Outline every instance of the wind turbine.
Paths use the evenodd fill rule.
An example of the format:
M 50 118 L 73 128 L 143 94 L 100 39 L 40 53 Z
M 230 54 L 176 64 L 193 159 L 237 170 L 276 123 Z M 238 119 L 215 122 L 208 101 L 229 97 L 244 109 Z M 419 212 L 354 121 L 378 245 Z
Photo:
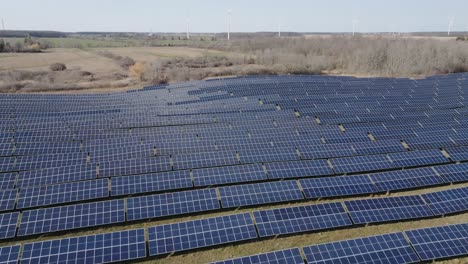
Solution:
M 190 17 L 187 17 L 186 22 L 187 22 L 186 29 L 186 36 L 187 40 L 190 39 Z
M 281 24 L 278 20 L 278 37 L 281 38 Z
M 4 32 L 5 30 L 5 25 L 3 17 L 1 20 L 2 22 L 2 28 Z
M 359 19 L 355 18 L 352 20 L 352 25 L 353 29 L 352 36 L 356 36 L 355 35 L 357 29 L 357 25 L 359 24 Z
M 451 32 L 455 22 L 455 18 L 451 17 L 449 17 L 448 33 L 448 36 L 450 36 Z
M 232 10 L 230 9 L 228 9 L 227 12 L 227 39 L 229 42 L 230 38 L 231 22 L 231 14 Z

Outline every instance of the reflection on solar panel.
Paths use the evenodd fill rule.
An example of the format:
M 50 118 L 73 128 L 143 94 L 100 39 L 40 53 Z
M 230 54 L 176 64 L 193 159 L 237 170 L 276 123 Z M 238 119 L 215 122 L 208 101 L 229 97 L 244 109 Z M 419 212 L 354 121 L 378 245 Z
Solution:
M 226 208 L 261 204 L 299 200 L 304 198 L 298 186 L 296 181 L 281 181 L 279 182 L 271 182 L 254 184 L 231 186 L 223 187 L 219 188 L 221 199 L 222 207 Z
M 428 217 L 433 215 L 430 209 L 425 204 L 421 197 L 416 195 L 414 196 L 405 196 L 357 200 L 345 201 L 345 204 L 350 214 L 352 221 L 356 224 L 362 224 L 401 220 Z
M 83 201 L 106 197 L 109 197 L 108 184 L 108 179 L 99 179 L 95 180 L 69 183 L 21 189 L 19 193 L 17 208 L 21 209 L 48 205 L 72 202 L 77 201 Z
M 452 213 L 467 211 L 468 209 L 468 187 L 464 187 L 466 188 L 461 188 L 442 191 L 422 194 L 423 199 L 428 203 L 428 205 L 435 215 L 444 215 Z
M 195 186 L 207 186 L 224 184 L 231 183 L 236 183 L 256 181 L 266 180 L 267 178 L 264 172 L 263 168 L 261 164 L 254 164 L 250 165 L 231 166 L 221 167 L 208 168 L 200 169 L 196 169 L 192 171 Z
M 124 200 L 113 200 L 109 201 L 91 203 L 49 208 L 26 211 L 23 212 L 18 232 L 18 236 L 23 236 L 64 230 L 68 230 L 86 227 L 97 226 L 108 224 L 124 222 L 125 220 L 125 215 Z
M 13 245 L 15 246 L 10 246 L 0 247 L 0 263 L 5 264 L 17 264 L 19 260 L 19 255 L 21 246 L 19 245 Z
M 366 194 L 378 192 L 377 188 L 371 181 L 367 175 L 356 175 L 354 176 L 347 176 L 324 178 L 320 178 L 304 179 L 299 181 L 299 182 L 303 189 L 306 198 L 322 198 L 327 197 L 346 196 Z
M 373 171 L 387 169 L 394 167 L 385 155 L 376 155 L 372 156 L 359 156 L 343 158 L 338 158 L 330 160 L 336 173 L 351 173 L 358 172 Z
M 444 184 L 444 179 L 439 176 L 430 168 L 418 168 L 416 169 L 404 170 L 376 173 L 369 175 L 372 180 L 380 191 L 388 191 L 408 189 L 421 187 L 435 185 Z
M 216 262 L 210 264 L 303 264 L 304 262 L 298 248 L 293 248 L 271 252 L 255 255 L 249 256 L 233 259 Z
M 24 244 L 23 251 L 21 259 L 21 263 L 104 263 L 132 260 L 146 257 L 146 252 L 145 233 L 143 229 L 132 230 L 101 234 L 45 241 L 29 243 Z
M 254 216 L 256 224 L 260 237 L 264 237 L 284 234 L 318 230 L 351 225 L 352 224 L 346 212 L 340 203 L 332 203 L 294 207 L 284 208 L 254 212 Z
M 437 173 L 450 182 L 456 183 L 457 182 L 464 182 L 468 181 L 468 163 L 464 163 L 460 164 L 456 164 L 443 166 L 437 166 L 433 168 L 437 171 Z
M 419 258 L 414 252 L 406 240 L 402 233 L 393 233 L 389 234 L 360 238 L 304 247 L 303 249 L 306 257 L 307 263 L 311 264 L 318 263 L 322 264 L 343 263 L 399 263 L 399 264 L 419 262 Z
M 170 172 L 166 172 L 131 176 L 111 177 L 112 186 L 111 195 L 114 196 L 134 194 L 150 192 L 156 192 L 170 190 L 189 188 L 193 186 L 189 171 L 172 171 Z
M 459 224 L 457 225 L 453 225 L 420 229 L 407 231 L 405 232 L 417 254 L 418 254 L 422 261 L 434 260 L 444 258 L 466 255 L 468 251 L 467 243 L 468 239 L 468 224 Z
M 223 244 L 233 242 L 247 240 L 257 238 L 256 230 L 249 213 L 231 215 L 177 223 L 157 226 L 148 228 L 149 236 L 149 252 L 150 256 L 154 256 L 187 250 Z
M 0 239 L 3 239 L 15 237 L 17 224 L 19 216 L 19 212 L 12 212 L 14 213 L 10 213 L 0 214 Z
M 333 175 L 334 173 L 328 164 L 326 160 L 309 160 L 305 161 L 294 161 L 288 162 L 270 163 L 264 164 L 267 170 L 268 178 L 273 179 L 295 178 L 306 177 Z
M 420 166 L 424 165 L 435 164 L 447 163 L 448 161 L 442 154 L 439 150 L 422 150 L 420 151 L 414 151 L 408 152 L 394 153 L 388 154 L 389 158 L 392 160 L 393 164 L 397 167 L 402 167 L 400 168 L 407 167 Z
M 171 193 L 131 198 L 127 198 L 127 217 L 128 221 L 175 215 L 213 210 L 220 208 L 215 189 L 206 189 L 200 190 Z
M 15 206 L 16 201 L 17 191 L 15 190 L 3 190 L 5 191 L 0 191 L 0 211 L 13 210 Z

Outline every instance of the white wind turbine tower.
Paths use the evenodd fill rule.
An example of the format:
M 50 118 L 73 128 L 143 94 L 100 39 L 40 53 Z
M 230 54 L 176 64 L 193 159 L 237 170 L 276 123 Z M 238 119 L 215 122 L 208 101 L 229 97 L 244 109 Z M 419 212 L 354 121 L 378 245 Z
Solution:
M 187 17 L 186 22 L 187 23 L 186 28 L 186 38 L 189 39 L 190 39 L 190 17 Z
M 357 28 L 357 27 L 359 23 L 359 19 L 356 18 L 352 20 L 352 28 L 353 26 L 352 36 L 356 36 L 355 35 Z
M 229 42 L 230 38 L 231 22 L 231 14 L 232 10 L 230 9 L 228 9 L 227 12 L 227 39 Z
M 448 36 L 450 36 L 451 32 L 455 22 L 455 18 L 451 17 L 449 19 L 448 32 Z
M 5 25 L 3 17 L 1 20 L 2 24 L 2 28 L 4 32 L 5 30 Z
M 278 20 L 278 37 L 281 38 L 281 24 Z

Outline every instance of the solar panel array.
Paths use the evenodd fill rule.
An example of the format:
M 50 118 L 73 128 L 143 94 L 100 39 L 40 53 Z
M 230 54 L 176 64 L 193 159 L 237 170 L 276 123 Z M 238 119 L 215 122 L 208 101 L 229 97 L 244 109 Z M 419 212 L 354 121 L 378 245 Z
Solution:
M 133 221 L 209 212 L 216 210 L 336 197 L 360 196 L 441 185 L 468 182 L 468 122 L 465 109 L 468 84 L 464 73 L 421 79 L 360 78 L 323 76 L 271 76 L 241 77 L 155 86 L 124 93 L 92 95 L 38 95 L 4 94 L 0 96 L 0 239 L 34 237 L 58 231 L 72 232 L 76 229 L 128 223 Z M 188 237 L 188 244 L 175 242 L 173 230 L 162 236 L 150 230 L 154 235 L 148 255 L 158 255 L 255 238 L 257 233 L 250 233 L 252 227 L 257 228 L 259 238 L 389 221 L 407 221 L 421 218 L 466 212 L 466 188 L 451 188 L 444 191 L 399 197 L 347 200 L 342 203 L 329 203 L 254 211 L 251 216 L 244 215 L 239 219 L 218 219 L 207 225 L 202 222 L 186 224 L 203 226 L 202 234 L 216 235 L 214 240 L 201 239 L 183 226 L 176 227 Z M 123 252 L 129 247 L 116 244 L 116 254 L 108 254 L 95 246 L 95 252 L 62 251 L 51 246 L 77 242 L 55 240 L 35 246 L 44 248 L 43 253 L 19 256 L 27 263 L 69 258 L 95 262 L 125 261 L 147 256 L 130 244 L 135 253 Z M 294 254 L 288 251 L 231 261 L 280 261 L 296 259 Z M 241 233 L 233 235 L 215 228 L 218 224 Z M 5 252 L 15 260 L 15 248 L 5 248 Z M 412 259 L 406 256 L 398 259 L 403 262 Z M 384 255 L 368 254 L 378 259 Z

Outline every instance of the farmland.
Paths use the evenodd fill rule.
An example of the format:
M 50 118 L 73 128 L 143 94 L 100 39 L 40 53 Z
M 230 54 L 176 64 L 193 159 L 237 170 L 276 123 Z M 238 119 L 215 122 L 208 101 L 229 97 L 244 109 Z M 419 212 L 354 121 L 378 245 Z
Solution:
M 444 263 L 463 263 L 467 252 L 463 244 L 467 229 L 468 158 L 464 92 L 468 89 L 467 74 L 459 73 L 425 78 L 361 78 L 342 76 L 296 75 L 235 77 L 148 86 L 144 88 L 104 94 L 5 94 L 0 97 L 1 128 L 2 222 L 1 250 L 11 249 L 13 260 L 17 249 L 22 263 L 48 261 L 63 258 L 80 262 L 127 261 L 138 263 L 204 263 L 298 247 L 298 264 L 305 257 L 310 264 L 316 256 L 307 250 L 320 250 L 318 244 L 357 239 L 375 241 L 391 262 L 417 263 L 432 260 Z M 130 56 L 141 59 L 151 56 L 179 56 L 178 50 L 114 48 L 110 54 L 97 50 L 92 51 L 109 65 Z M 352 259 L 358 256 L 376 258 L 374 246 L 368 246 L 337 252 L 340 259 Z M 200 49 L 184 49 L 184 56 L 219 56 Z M 421 228 L 428 232 L 443 232 L 444 236 L 420 236 Z M 437 245 L 436 250 L 425 252 L 421 242 Z M 83 53 L 83 61 L 76 59 L 77 67 L 83 67 L 89 58 Z M 451 243 L 461 243 L 461 247 L 454 248 Z

